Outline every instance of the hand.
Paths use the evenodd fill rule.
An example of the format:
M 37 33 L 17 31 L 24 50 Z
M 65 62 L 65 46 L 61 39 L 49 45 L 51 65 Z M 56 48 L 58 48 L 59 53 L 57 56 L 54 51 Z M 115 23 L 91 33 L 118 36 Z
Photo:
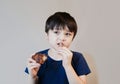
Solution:
M 28 61 L 27 65 L 29 73 L 33 78 L 37 76 L 37 73 L 39 69 L 40 65 L 39 63 L 36 63 L 35 59 L 34 61 L 31 57 L 27 59 L 29 60 Z
M 62 61 L 63 67 L 66 67 L 71 66 L 71 62 L 73 54 L 69 49 L 65 47 L 61 47 L 60 51 L 59 49 L 58 51 L 58 55 L 59 53 L 62 57 Z

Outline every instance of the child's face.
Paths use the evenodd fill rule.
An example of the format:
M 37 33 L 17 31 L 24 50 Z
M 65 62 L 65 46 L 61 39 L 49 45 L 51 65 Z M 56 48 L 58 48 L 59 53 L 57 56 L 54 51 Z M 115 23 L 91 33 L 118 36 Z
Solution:
M 64 47 L 69 48 L 69 47 L 72 42 L 74 34 L 74 32 L 70 32 L 68 28 L 69 27 L 66 27 L 63 29 L 58 30 L 54 28 L 53 30 L 49 30 L 48 35 L 47 33 L 48 40 L 52 48 L 55 48 L 53 49 L 58 50 L 62 47 Z

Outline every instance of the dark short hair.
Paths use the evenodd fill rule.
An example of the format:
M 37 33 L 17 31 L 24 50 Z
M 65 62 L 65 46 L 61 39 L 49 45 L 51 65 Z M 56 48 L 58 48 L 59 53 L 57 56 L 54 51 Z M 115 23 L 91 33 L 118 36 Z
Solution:
M 55 28 L 60 29 L 62 27 L 64 30 L 65 26 L 67 26 L 70 32 L 74 32 L 74 38 L 77 32 L 77 25 L 75 20 L 69 13 L 63 12 L 57 12 L 55 13 L 49 17 L 48 18 L 46 22 L 45 28 L 45 32 L 48 33 L 49 30 L 53 30 Z

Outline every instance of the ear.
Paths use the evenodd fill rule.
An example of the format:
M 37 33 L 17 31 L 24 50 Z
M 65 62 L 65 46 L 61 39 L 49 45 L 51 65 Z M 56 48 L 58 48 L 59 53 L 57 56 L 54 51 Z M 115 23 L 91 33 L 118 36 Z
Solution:
M 46 40 L 48 40 L 49 39 L 48 34 L 47 32 L 46 34 Z

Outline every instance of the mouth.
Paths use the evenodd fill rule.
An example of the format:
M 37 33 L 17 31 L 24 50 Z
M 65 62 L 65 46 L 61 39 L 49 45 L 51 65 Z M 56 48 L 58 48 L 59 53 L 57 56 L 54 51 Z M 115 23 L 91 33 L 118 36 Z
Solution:
M 65 45 L 62 43 L 57 43 L 58 47 L 63 47 Z

